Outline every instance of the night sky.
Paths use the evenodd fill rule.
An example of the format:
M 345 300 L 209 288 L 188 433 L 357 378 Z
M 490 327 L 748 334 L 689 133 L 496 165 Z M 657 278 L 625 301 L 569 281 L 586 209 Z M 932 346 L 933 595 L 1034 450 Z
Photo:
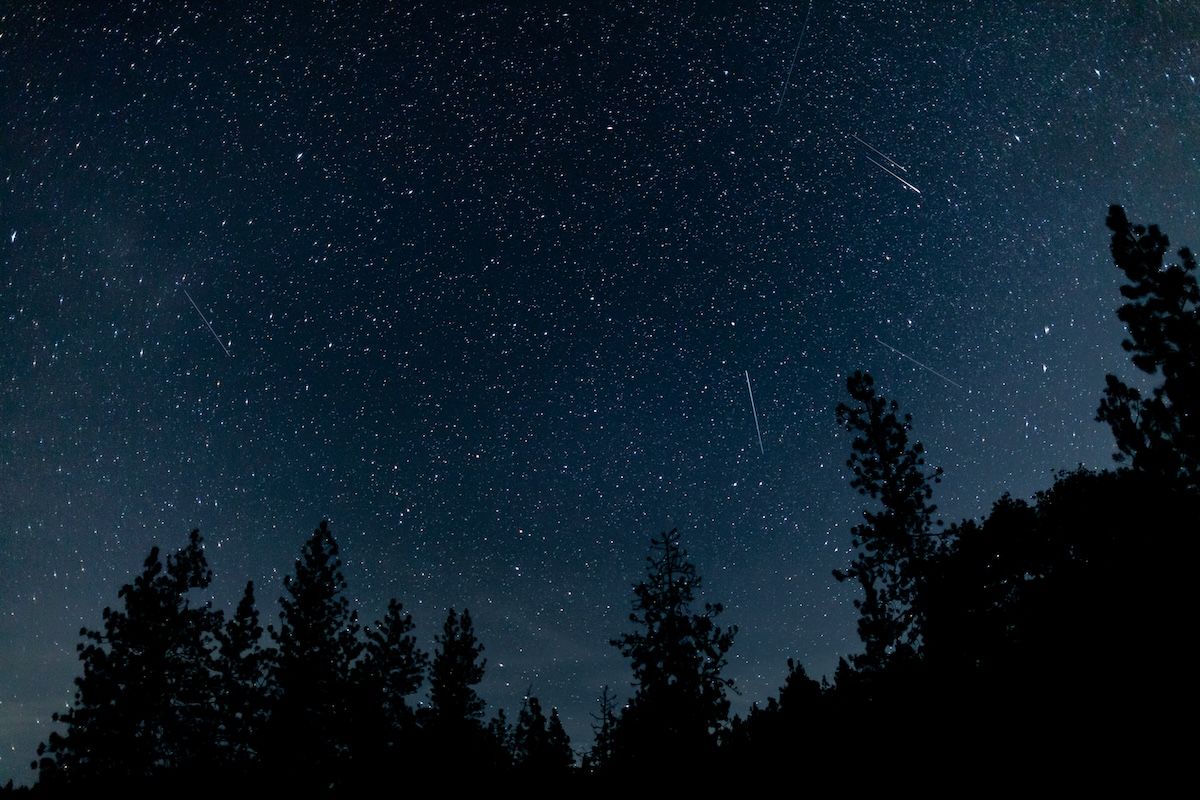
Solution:
M 628 696 L 629 668 L 608 640 L 623 631 L 650 535 L 677 525 L 725 621 L 741 626 L 727 672 L 741 687 L 735 711 L 774 692 L 792 655 L 819 676 L 856 648 L 854 590 L 829 574 L 849 562 L 849 531 L 864 506 L 845 475 L 848 438 L 833 417 L 849 371 L 864 368 L 915 417 L 918 436 L 947 474 L 935 497 L 948 521 L 985 512 L 1003 491 L 1029 497 L 1061 468 L 1110 464 L 1111 434 L 1093 419 L 1106 371 L 1130 376 L 1114 311 L 1120 300 L 1103 222 L 1108 203 L 1123 203 L 1134 221 L 1159 223 L 1177 245 L 1200 242 L 1200 10 L 1194 2 L 895 2 L 482 4 L 282 3 L 84 4 L 5 3 L 0 26 L 0 779 L 23 779 L 52 712 L 71 702 L 79 627 L 94 627 L 155 542 L 173 551 L 194 526 L 203 530 L 222 608 L 253 578 L 267 619 L 304 538 L 326 516 L 340 542 L 352 601 L 369 622 L 396 596 L 410 609 L 427 647 L 450 605 L 470 607 L 489 661 L 482 696 L 514 712 L 527 688 L 560 710 L 577 749 L 590 745 L 589 714 L 604 683 Z M 748 371 L 761 430 L 761 451 L 747 388 Z

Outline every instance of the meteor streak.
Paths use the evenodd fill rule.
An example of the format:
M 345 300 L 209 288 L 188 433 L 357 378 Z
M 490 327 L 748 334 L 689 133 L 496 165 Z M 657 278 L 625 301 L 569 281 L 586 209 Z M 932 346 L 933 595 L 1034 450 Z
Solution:
M 889 350 L 914 363 L 961 390 L 965 390 L 965 387 L 929 366 L 892 346 L 880 340 L 878 336 L 872 336 L 877 342 Z
M 911 190 L 920 195 L 921 193 L 918 188 L 903 177 L 874 159 L 868 155 L 863 156 L 869 161 L 879 167 L 902 183 L 906 188 Z
M 748 369 L 745 374 L 747 383 L 748 390 L 758 438 L 758 442 L 760 446 L 760 454 L 766 455 L 765 454 L 761 437 L 761 433 L 752 391 Z
M 231 358 L 231 354 L 225 345 L 215 331 L 194 300 L 185 288 L 181 287 L 183 291 L 211 333 L 227 356 Z
M 904 172 L 908 171 L 906 167 L 898 163 L 897 161 L 854 134 L 850 135 L 861 144 L 865 146 L 894 166 Z
M 788 90 L 801 44 L 805 35 L 812 9 L 812 0 L 810 0 L 799 38 L 796 45 L 791 63 L 779 101 L 778 100 L 776 115 L 780 111 Z

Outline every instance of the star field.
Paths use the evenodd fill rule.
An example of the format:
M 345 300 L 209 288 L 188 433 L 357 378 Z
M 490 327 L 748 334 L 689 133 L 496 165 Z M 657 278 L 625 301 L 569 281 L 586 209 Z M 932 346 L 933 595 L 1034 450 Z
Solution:
M 353 604 L 372 622 L 394 595 L 410 609 L 427 647 L 448 606 L 470 607 L 489 663 L 481 695 L 512 712 L 528 687 L 560 711 L 577 750 L 590 744 L 589 715 L 604 683 L 626 694 L 629 669 L 608 641 L 623 629 L 650 535 L 678 525 L 712 599 L 739 628 L 728 672 L 742 690 L 735 711 L 774 692 L 792 655 L 820 675 L 857 648 L 853 590 L 830 575 L 850 560 L 849 531 L 863 509 L 843 466 L 850 444 L 833 419 L 849 373 L 862 367 L 915 418 L 917 436 L 947 474 L 935 497 L 947 521 L 984 512 L 1003 491 L 1027 497 L 1061 468 L 1110 464 L 1111 434 L 1093 420 L 1106 371 L 1130 377 L 1114 310 L 1120 301 L 1103 223 L 1110 202 L 1169 232 L 1175 245 L 1200 243 L 1200 10 L 1192 3 L 801 2 L 774 4 L 261 4 L 13 4 L 0 13 L 0 491 L 0 779 L 22 779 L 52 713 L 72 699 L 79 627 L 94 626 L 153 544 L 178 548 L 192 527 L 203 530 L 221 607 L 251 578 L 268 618 L 302 541 L 325 516 L 340 541 Z M 761 453 L 744 375 L 749 371 L 761 433 Z

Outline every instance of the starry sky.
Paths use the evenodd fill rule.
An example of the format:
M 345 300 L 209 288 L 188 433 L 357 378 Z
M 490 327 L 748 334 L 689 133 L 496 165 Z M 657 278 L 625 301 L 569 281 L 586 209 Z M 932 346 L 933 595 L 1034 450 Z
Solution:
M 604 683 L 628 695 L 629 669 L 608 640 L 623 631 L 650 535 L 677 525 L 713 599 L 740 628 L 727 672 L 741 687 L 735 711 L 774 692 L 792 655 L 819 675 L 856 650 L 854 588 L 834 582 L 862 504 L 845 476 L 848 441 L 833 417 L 851 370 L 866 369 L 915 416 L 918 436 L 947 474 L 935 497 L 948 521 L 984 512 L 1003 491 L 1029 497 L 1061 468 L 1110 464 L 1111 435 L 1093 419 L 1106 371 L 1129 376 L 1115 314 L 1119 276 L 1107 255 L 1106 206 L 1121 202 L 1135 221 L 1160 223 L 1176 245 L 1200 243 L 1200 9 L 1193 2 L 869 2 L 689 3 L 665 3 L 120 3 L 10 2 L 0 13 L 0 779 L 28 780 L 33 750 L 73 692 L 79 626 L 93 626 L 155 542 L 174 550 L 193 526 L 205 533 L 217 605 L 228 608 L 245 579 L 255 579 L 268 618 L 303 539 L 327 516 L 341 545 L 352 601 L 369 622 L 396 596 L 410 609 L 427 647 L 448 606 L 470 606 L 489 661 L 483 697 L 512 711 L 527 688 L 559 708 L 578 749 L 590 743 L 589 714 Z

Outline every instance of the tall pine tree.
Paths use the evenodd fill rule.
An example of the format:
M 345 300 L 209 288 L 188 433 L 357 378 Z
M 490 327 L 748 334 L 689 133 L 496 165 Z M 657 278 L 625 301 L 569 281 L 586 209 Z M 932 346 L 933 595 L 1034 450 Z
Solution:
M 303 547 L 293 575 L 285 577 L 285 593 L 280 600 L 280 628 L 269 628 L 276 646 L 269 676 L 275 692 L 268 742 L 268 767 L 299 786 L 336 787 L 344 777 L 352 735 L 352 667 L 362 649 L 357 617 L 344 594 L 346 583 L 340 567 L 339 549 L 326 521 L 322 521 Z
M 469 610 L 465 608 L 460 616 L 451 608 L 444 623 L 442 633 L 436 638 L 437 648 L 432 664 L 430 678 L 431 682 L 430 709 L 433 719 L 442 725 L 455 727 L 460 725 L 477 724 L 483 715 L 485 704 L 474 689 L 483 678 L 486 659 L 481 658 L 484 647 L 477 640 Z
M 614 739 L 617 722 L 615 702 L 608 685 L 604 685 L 599 701 L 598 713 L 592 715 L 594 740 L 590 751 L 584 759 L 584 769 L 589 772 L 604 774 L 613 766 Z
M 158 547 L 152 548 L 140 575 L 119 590 L 120 609 L 104 608 L 102 630 L 83 629 L 78 650 L 83 666 L 73 707 L 53 717 L 67 728 L 38 747 L 41 786 L 51 790 L 62 788 L 125 789 L 178 786 L 184 781 L 203 774 L 213 761 L 213 743 L 217 738 L 215 707 L 216 686 L 212 671 L 212 636 L 220 617 L 207 604 L 193 605 L 188 594 L 208 587 L 212 579 L 198 530 L 192 530 L 187 545 L 162 562 Z
M 381 770 L 394 768 L 396 759 L 406 751 L 416 735 L 415 709 L 407 701 L 421 686 L 429 657 L 417 647 L 412 619 L 397 599 L 392 599 L 383 618 L 365 631 L 365 646 L 361 657 L 354 668 L 354 690 L 356 694 L 355 735 L 355 761 L 359 780 L 375 779 Z
M 261 739 L 269 710 L 269 689 L 267 683 L 267 669 L 272 653 L 263 646 L 262 638 L 264 631 L 259 621 L 259 613 L 256 607 L 253 582 L 248 582 L 232 617 L 216 631 L 218 646 L 216 665 L 218 684 L 217 710 L 221 728 L 219 742 L 221 764 L 223 769 L 236 773 L 246 773 L 258 762 Z
M 723 606 L 706 602 L 702 612 L 692 610 L 702 580 L 682 547 L 680 534 L 675 528 L 651 541 L 647 578 L 634 587 L 635 600 L 629 619 L 637 628 L 611 641 L 631 661 L 635 694 L 620 718 L 614 738 L 614 759 L 620 769 L 664 770 L 680 761 L 702 760 L 715 751 L 717 734 L 727 720 L 729 704 L 726 694 L 734 682 L 721 674 L 737 628 L 720 628 L 715 622 Z
M 482 721 L 485 705 L 475 688 L 483 678 L 486 660 L 482 658 L 483 647 L 477 639 L 469 610 L 464 609 L 461 616 L 453 609 L 449 609 L 441 634 L 435 637 L 436 647 L 430 670 L 430 706 L 425 715 L 424 737 L 426 746 L 432 748 L 428 758 L 435 764 L 446 768 L 469 769 L 480 774 L 506 768 L 511 760 L 504 741 L 486 728 Z
M 573 764 L 573 756 L 568 738 L 555 708 L 548 720 L 537 697 L 527 695 L 520 711 L 516 728 L 513 735 L 515 766 L 521 771 L 546 775 L 566 772 Z
M 574 767 L 574 753 L 571 747 L 569 738 L 562 723 L 557 708 L 552 706 L 550 715 L 547 725 L 548 743 L 547 756 L 547 769 L 560 774 Z
M 932 516 L 937 507 L 930 503 L 932 484 L 940 481 L 941 469 L 927 470 L 922 443 L 910 443 L 911 415 L 899 415 L 898 404 L 876 393 L 871 375 L 856 371 L 847 381 L 852 405 L 839 403 L 836 410 L 839 424 L 855 435 L 848 464 L 853 476 L 850 484 L 860 493 L 880 502 L 878 510 L 864 510 L 865 522 L 852 530 L 852 544 L 859 552 L 847 571 L 834 571 L 837 580 L 856 579 L 864 595 L 854 602 L 860 613 L 858 630 L 866 651 L 854 658 L 855 667 L 868 672 L 881 670 L 892 662 L 909 660 L 920 648 L 920 632 L 918 590 L 921 573 L 933 549 Z

